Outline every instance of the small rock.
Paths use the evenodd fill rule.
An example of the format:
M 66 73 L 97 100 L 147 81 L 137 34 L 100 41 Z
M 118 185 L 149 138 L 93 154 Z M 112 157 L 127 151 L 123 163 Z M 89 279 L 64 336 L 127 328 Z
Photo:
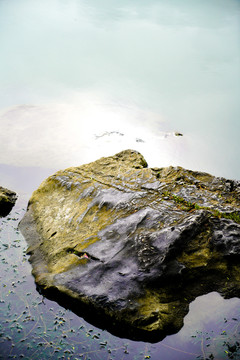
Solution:
M 6 216 L 8 215 L 14 205 L 16 201 L 17 197 L 16 193 L 12 191 L 7 189 L 0 186 L 0 215 L 1 217 Z

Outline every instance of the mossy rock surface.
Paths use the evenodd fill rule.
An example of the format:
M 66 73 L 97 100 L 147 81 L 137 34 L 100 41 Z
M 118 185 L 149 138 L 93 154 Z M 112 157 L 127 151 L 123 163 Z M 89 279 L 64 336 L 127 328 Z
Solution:
M 139 340 L 156 341 L 171 333 L 177 332 L 183 326 L 183 319 L 189 308 L 189 304 L 195 297 L 211 291 L 218 291 L 225 297 L 240 296 L 240 268 L 239 264 L 240 246 L 240 182 L 218 178 L 205 173 L 187 170 L 180 167 L 148 168 L 145 160 L 141 154 L 132 150 L 127 150 L 110 157 L 102 158 L 89 164 L 60 171 L 46 179 L 33 194 L 29 202 L 28 210 L 19 226 L 28 242 L 30 258 L 36 282 L 41 292 L 73 310 L 99 326 L 104 327 L 116 334 Z
M 16 193 L 12 191 L 7 189 L 0 186 L 0 216 L 3 217 L 9 214 L 16 201 L 17 197 Z

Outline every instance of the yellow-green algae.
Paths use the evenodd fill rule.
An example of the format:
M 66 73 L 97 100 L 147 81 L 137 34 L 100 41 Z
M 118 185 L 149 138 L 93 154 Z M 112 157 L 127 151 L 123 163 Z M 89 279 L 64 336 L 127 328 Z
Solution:
M 44 240 L 41 246 L 41 250 L 43 254 L 47 254 L 47 260 L 49 272 L 57 273 L 65 271 L 71 265 L 84 262 L 79 262 L 74 254 L 68 254 L 67 251 L 70 247 L 82 252 L 90 245 L 99 240 L 98 235 L 99 230 L 111 223 L 123 213 L 114 209 L 107 209 L 103 207 L 99 210 L 97 204 L 88 209 L 92 202 L 92 197 L 81 198 L 81 201 L 76 200 L 76 194 L 67 190 L 62 195 L 62 187 L 58 185 L 55 180 L 49 178 L 49 181 L 43 183 L 39 189 L 35 191 L 30 202 L 38 205 L 34 207 L 34 213 L 35 219 L 41 219 L 37 228 Z M 83 215 L 80 226 L 78 219 Z M 81 189 L 83 191 L 88 187 L 83 185 Z M 57 206 L 61 207 L 61 212 L 59 212 Z M 51 192 L 51 188 L 54 188 L 54 192 Z M 59 177 L 62 174 L 58 173 Z

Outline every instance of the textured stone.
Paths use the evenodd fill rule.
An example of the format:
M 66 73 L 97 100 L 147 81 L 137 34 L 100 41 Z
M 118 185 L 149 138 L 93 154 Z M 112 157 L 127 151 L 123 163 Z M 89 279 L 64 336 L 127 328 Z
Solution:
M 21 230 L 27 239 L 34 276 L 40 291 L 101 327 L 105 326 L 114 333 L 136 339 L 156 341 L 171 333 L 178 331 L 183 326 L 183 319 L 189 308 L 189 304 L 195 297 L 211 291 L 219 291 L 224 297 L 239 296 L 240 290 L 239 246 L 240 234 L 240 182 L 214 177 L 208 174 L 184 169 L 180 167 L 156 168 L 148 168 L 145 159 L 137 151 L 127 150 L 113 156 L 100 159 L 92 163 L 60 171 L 46 179 L 33 194 L 29 202 L 28 210 L 20 224 Z
M 16 201 L 17 197 L 16 193 L 0 186 L 0 216 L 2 217 L 8 215 L 14 205 Z

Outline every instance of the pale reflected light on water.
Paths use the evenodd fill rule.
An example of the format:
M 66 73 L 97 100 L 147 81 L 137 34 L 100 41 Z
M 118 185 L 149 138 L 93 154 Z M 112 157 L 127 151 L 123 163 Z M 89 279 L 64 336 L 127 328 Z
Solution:
M 47 167 L 54 163 L 62 167 L 73 165 L 97 159 L 93 154 L 108 155 L 127 147 L 142 151 L 151 166 L 177 165 L 206 171 L 215 175 L 238 179 L 240 175 L 238 163 L 240 149 L 238 137 L 239 131 L 240 65 L 240 5 L 238 0 L 186 1 L 136 1 L 100 1 L 65 1 L 55 0 L 50 2 L 33 0 L 11 1 L 1 0 L 0 5 L 0 24 L 1 63 L 0 76 L 1 142 L 5 145 L 1 153 L 1 162 L 17 165 L 32 165 L 35 156 L 35 164 Z M 124 133 L 125 138 L 115 137 L 109 145 L 110 137 L 106 137 L 100 142 L 95 141 L 94 135 L 113 131 Z M 162 141 L 162 130 L 169 132 L 176 131 L 183 133 L 184 138 L 180 140 L 169 137 L 167 141 Z M 145 145 L 135 142 L 143 133 L 146 138 Z
M 138 150 L 146 156 L 150 166 L 162 166 L 179 164 L 183 158 L 188 159 L 186 148 L 186 139 L 175 136 L 175 132 L 170 130 L 170 126 L 166 124 L 159 114 L 141 109 L 131 104 L 111 103 L 109 99 L 99 98 L 84 94 L 79 94 L 77 100 L 75 95 L 74 102 L 53 104 L 39 106 L 33 105 L 24 105 L 13 107 L 2 112 L 0 116 L 2 132 L 0 134 L 0 140 L 4 150 L 0 155 L 0 163 L 23 166 L 57 167 L 61 168 L 74 165 L 78 165 L 96 160 L 98 157 L 112 155 L 124 149 L 131 148 Z
M 45 177 L 60 169 L 83 164 L 128 148 L 140 151 L 151 167 L 177 165 L 229 178 L 240 179 L 239 155 L 240 109 L 240 2 L 236 0 L 168 0 L 133 1 L 101 0 L 51 0 L 0 0 L 0 145 L 0 184 L 17 191 L 22 202 L 26 205 L 31 193 Z M 235 342 L 234 335 L 240 335 L 234 319 L 239 318 L 239 299 L 224 300 L 215 292 L 195 300 L 192 304 L 183 328 L 178 334 L 167 337 L 164 341 L 154 345 L 128 342 L 129 354 L 125 353 L 125 342 L 108 334 L 101 332 L 115 350 L 111 356 L 106 346 L 100 351 L 87 331 L 90 325 L 84 323 L 83 345 L 74 346 L 76 339 L 69 340 L 70 345 L 84 354 L 84 360 L 91 353 L 91 359 L 123 359 L 131 357 L 140 360 L 149 358 L 159 360 L 159 353 L 166 360 L 207 359 L 212 353 L 217 360 L 230 358 L 228 344 Z M 11 326 L 16 319 L 7 306 L 15 307 L 16 297 L 11 291 L 11 284 L 19 280 L 11 262 L 18 262 L 26 245 L 14 226 L 18 214 L 3 220 L 4 229 L 1 233 L 1 272 L 8 279 L 2 300 L 6 310 L 0 327 L 0 346 L 8 341 L 8 353 L 14 354 L 13 343 L 20 344 L 19 351 L 27 351 L 20 328 L 14 330 Z M 38 322 L 39 334 L 33 329 L 29 338 L 30 353 L 39 355 L 44 348 L 45 357 L 56 356 L 62 334 L 60 330 L 40 339 L 42 332 L 53 327 L 55 315 L 62 311 L 57 305 L 46 301 L 46 305 L 31 305 L 31 310 Z M 22 270 L 28 274 L 27 286 L 35 302 L 39 301 L 30 273 L 30 265 L 25 262 Z M 25 319 L 22 308 L 28 298 L 17 285 L 22 304 L 16 312 L 16 318 Z M 65 341 L 61 346 L 61 356 L 72 357 Z M 46 319 L 41 311 L 49 315 L 53 306 L 54 310 L 53 318 Z M 17 321 L 26 333 L 33 328 Z M 68 320 L 72 316 L 75 326 L 82 319 L 67 314 Z M 184 136 L 175 136 L 175 132 L 181 132 Z M 51 348 L 52 337 L 57 339 Z M 69 326 L 66 335 L 72 334 Z M 10 335 L 11 340 L 1 341 Z

